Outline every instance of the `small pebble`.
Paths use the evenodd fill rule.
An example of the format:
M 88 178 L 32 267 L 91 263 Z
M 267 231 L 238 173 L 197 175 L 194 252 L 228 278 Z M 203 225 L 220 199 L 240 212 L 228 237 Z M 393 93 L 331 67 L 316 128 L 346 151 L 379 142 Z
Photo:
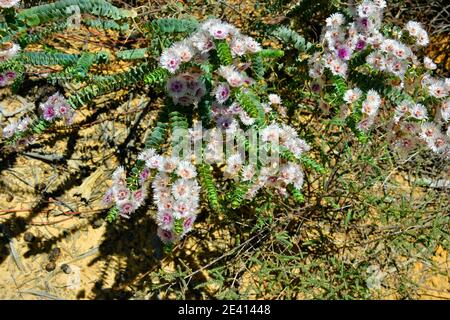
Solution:
M 56 264 L 53 262 L 49 262 L 45 267 L 46 271 L 50 272 L 54 270 L 56 268 Z
M 70 274 L 71 273 L 71 269 L 69 265 L 67 264 L 62 264 L 61 267 L 62 271 L 67 274 Z
M 48 256 L 49 261 L 55 262 L 58 258 L 60 256 L 61 250 L 57 247 L 55 248 L 50 252 L 49 257 Z
M 14 196 L 10 194 L 7 194 L 6 196 L 6 200 L 7 202 L 11 202 L 14 198 Z
M 27 242 L 33 242 L 35 238 L 35 237 L 31 232 L 28 232 L 24 233 L 24 240 Z

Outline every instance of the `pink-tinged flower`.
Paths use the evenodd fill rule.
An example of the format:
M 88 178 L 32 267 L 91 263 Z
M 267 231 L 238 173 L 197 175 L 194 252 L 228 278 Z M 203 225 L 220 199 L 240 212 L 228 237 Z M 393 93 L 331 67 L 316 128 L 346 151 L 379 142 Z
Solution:
M 275 105 L 281 105 L 282 101 L 281 102 L 281 97 L 279 95 L 275 94 L 269 94 L 269 96 L 268 96 L 270 104 Z
M 405 132 L 410 133 L 408 134 L 413 134 L 417 132 L 419 128 L 418 124 L 413 122 L 403 122 L 401 126 L 402 130 Z
M 170 230 L 173 228 L 174 218 L 171 210 L 162 210 L 164 211 L 159 211 L 157 214 L 156 220 L 159 227 L 164 230 Z
M 410 112 L 413 117 L 419 120 L 426 119 L 427 117 L 427 109 L 421 104 L 416 104 L 411 108 Z
M 190 196 L 192 191 L 191 188 L 192 186 L 188 183 L 186 182 L 190 180 L 180 179 L 178 179 L 172 186 L 172 193 L 175 199 L 177 200 L 186 198 Z
M 133 202 L 129 201 L 124 201 L 124 202 L 119 204 L 118 206 L 119 210 L 121 216 L 125 218 L 129 218 L 131 213 L 135 211 L 136 209 L 135 205 Z
M 160 171 L 168 173 L 172 173 L 177 167 L 179 160 L 180 159 L 173 157 L 169 157 L 171 158 L 165 157 L 167 158 L 164 158 L 159 168 Z
M 367 18 L 362 18 L 358 20 L 359 24 L 361 25 L 364 30 L 368 30 L 371 25 L 371 23 L 369 19 Z
M 7 85 L 7 79 L 5 75 L 1 74 L 0 75 L 0 87 L 3 87 Z
M 409 33 L 411 36 L 416 37 L 419 35 L 419 34 L 423 29 L 420 23 L 414 21 L 410 21 L 406 24 L 405 28 Z
M 172 73 L 175 73 L 178 69 L 181 63 L 181 59 L 180 58 L 173 50 L 169 48 L 164 51 L 161 55 L 160 60 L 160 65 L 167 70 Z
M 242 170 L 242 180 L 245 181 L 251 181 L 254 177 L 256 173 L 255 167 L 252 165 L 246 165 L 248 166 L 244 166 Z
M 183 222 L 183 235 L 184 235 L 192 230 L 193 225 L 196 219 L 196 216 L 192 214 L 186 217 L 185 218 Z
M 141 152 L 138 156 L 138 160 L 144 161 L 148 161 L 149 160 L 157 154 L 156 150 L 153 148 L 149 148 Z
M 6 71 L 4 74 L 8 82 L 10 82 L 14 81 L 17 76 L 17 73 L 16 72 L 11 70 L 12 71 Z
M 227 80 L 231 87 L 238 87 L 242 85 L 244 81 L 244 79 L 240 72 L 236 71 L 235 67 L 233 66 L 221 66 L 218 70 L 219 75 L 220 75 Z
M 176 170 L 177 175 L 184 179 L 191 179 L 195 178 L 197 174 L 196 171 L 195 167 L 190 163 L 187 161 L 180 161 L 178 165 L 177 172 Z
M 261 47 L 259 43 L 252 38 L 247 36 L 245 38 L 244 36 L 246 48 L 250 53 L 256 53 L 261 51 Z
M 443 98 L 447 96 L 448 94 L 448 93 L 443 82 L 441 81 L 437 81 L 433 83 L 428 87 L 429 94 L 439 99 L 439 98 Z
M 45 105 L 41 106 L 41 108 L 43 111 L 43 116 L 45 120 L 50 121 L 54 120 L 57 114 L 54 108 L 54 106 L 50 105 Z
M 440 108 L 440 112 L 442 117 L 445 122 L 448 122 L 450 118 L 450 99 L 446 99 L 448 100 L 443 101 Z M 449 127 L 450 129 L 450 126 Z
M 227 101 L 230 95 L 230 89 L 228 85 L 229 84 L 221 83 L 214 89 L 216 90 L 213 91 L 217 101 L 222 104 Z
M 436 135 L 440 133 L 439 129 L 437 127 L 434 123 L 430 122 L 425 122 L 427 123 L 423 123 L 420 128 L 420 133 L 419 135 L 423 140 L 428 141 L 433 140 Z
M 228 25 L 223 23 L 216 23 L 212 25 L 211 25 L 209 29 L 208 30 L 211 35 L 212 36 L 216 39 L 221 40 L 225 39 L 228 36 L 230 29 Z
M 182 62 L 189 62 L 193 57 L 195 52 L 191 46 L 187 41 L 182 41 L 184 42 L 180 42 L 173 44 L 172 49 L 177 56 L 179 57 Z
M 441 153 L 446 150 L 447 144 L 446 138 L 442 133 L 438 132 L 440 133 L 436 133 L 433 138 L 427 141 L 427 144 L 433 152 L 437 153 Z
M 437 67 L 435 63 L 434 64 L 433 60 L 428 57 L 424 57 L 424 62 L 423 60 L 424 66 L 425 68 L 429 70 L 435 70 Z
M 189 202 L 183 199 L 180 199 L 175 202 L 173 206 L 174 213 L 174 217 L 178 219 L 183 218 L 192 213 L 193 209 Z
M 143 188 L 136 190 L 133 194 L 133 198 L 137 205 L 138 206 L 139 206 L 144 202 L 147 195 L 147 192 L 145 188 Z
M 158 228 L 157 233 L 162 242 L 166 244 L 175 242 L 176 239 L 175 234 L 174 232 L 167 230 L 161 229 L 163 228 Z
M 155 169 L 159 168 L 162 163 L 164 159 L 162 156 L 158 155 L 154 155 L 154 156 L 150 158 L 150 159 L 146 161 L 146 166 L 151 169 Z
M 27 116 L 22 119 L 22 120 L 18 122 L 17 126 L 17 130 L 21 132 L 23 132 L 27 130 L 29 125 L 32 121 L 30 117 L 28 116 Z
M 236 56 L 243 56 L 246 52 L 246 44 L 245 40 L 241 37 L 235 37 L 230 44 L 230 48 L 233 55 Z
M 70 106 L 68 104 L 64 103 L 60 105 L 59 106 L 57 112 L 59 115 L 64 116 L 68 115 L 70 111 Z
M 227 130 L 231 128 L 232 127 L 234 122 L 234 118 L 230 115 L 223 115 L 225 116 L 220 116 L 217 120 L 217 127 L 223 130 Z
M 345 93 L 343 98 L 345 102 L 349 103 L 349 104 L 353 103 L 357 101 L 361 98 L 362 94 L 362 92 L 359 88 L 355 87 L 357 88 L 347 90 Z
M 185 95 L 187 89 L 186 82 L 182 79 L 179 77 L 173 77 L 168 80 L 166 87 L 168 92 L 168 94 L 172 97 L 177 97 L 177 98 L 182 96 Z
M 215 44 L 206 31 L 202 32 L 197 32 L 189 38 L 189 40 L 193 45 L 196 49 L 197 49 L 203 54 L 215 48 Z
M 127 188 L 123 187 L 120 186 L 120 187 L 112 189 L 114 190 L 114 196 L 116 201 L 122 201 L 128 198 L 129 198 L 129 192 Z
M 107 205 L 111 204 L 114 198 L 113 197 L 113 190 L 111 189 L 109 189 L 105 194 L 102 200 L 103 204 Z
M 156 191 L 165 190 L 167 189 L 169 184 L 170 184 L 170 177 L 166 173 L 160 172 L 155 176 L 154 180 L 153 178 L 152 186 Z
M 425 46 L 429 44 L 429 38 L 427 32 L 425 30 L 421 30 L 418 35 L 417 38 L 417 45 L 421 46 Z
M 358 123 L 357 128 L 362 131 L 366 131 L 372 126 L 374 122 L 374 118 L 372 117 L 368 117 L 363 119 Z
M 3 137 L 7 139 L 13 136 L 15 133 L 17 129 L 17 123 L 12 123 L 8 125 L 2 130 L 3 136 Z
M 239 118 L 244 125 L 249 126 L 254 124 L 255 123 L 255 119 L 249 116 L 245 111 L 241 111 L 238 115 L 239 115 Z
M 345 60 L 349 60 L 351 56 L 351 49 L 346 46 L 342 46 L 337 50 L 337 54 L 340 59 Z
M 337 28 L 342 25 L 345 21 L 345 20 L 344 16 L 340 13 L 334 13 L 331 15 L 326 20 L 326 26 L 332 28 Z
M 141 172 L 139 178 L 139 179 L 140 184 L 143 184 L 148 178 L 150 174 L 150 170 L 148 168 L 144 168 Z
M 362 40 L 364 39 L 359 39 L 356 44 L 355 49 L 359 51 L 364 50 L 364 49 L 366 46 L 366 41 Z
M 400 151 L 404 152 L 408 152 L 413 149 L 416 145 L 416 141 L 413 138 L 409 137 L 404 137 L 397 140 L 394 145 L 400 148 Z
M 346 77 L 347 70 L 348 66 L 346 63 L 339 61 L 332 61 L 334 62 L 330 65 L 330 69 L 334 76 L 335 75 L 342 76 L 342 77 Z

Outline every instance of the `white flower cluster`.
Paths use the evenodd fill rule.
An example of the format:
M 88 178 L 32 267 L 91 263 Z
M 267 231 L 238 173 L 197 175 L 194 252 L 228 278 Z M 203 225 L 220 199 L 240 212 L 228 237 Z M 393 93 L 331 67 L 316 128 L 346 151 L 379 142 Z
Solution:
M 405 30 L 407 30 L 410 35 L 416 39 L 416 45 L 421 46 L 425 46 L 429 44 L 429 40 L 428 33 L 423 28 L 420 23 L 414 21 L 410 21 L 405 25 Z
M 13 58 L 17 55 L 20 50 L 20 46 L 17 44 L 11 42 L 7 42 L 0 45 L 0 62 L 8 60 Z
M 385 38 L 380 32 L 383 9 L 387 6 L 384 0 L 378 1 L 364 0 L 357 8 L 357 15 L 353 21 L 346 25 L 344 16 L 340 13 L 336 13 L 327 18 L 325 31 L 323 35 L 323 40 L 325 44 L 325 50 L 323 54 L 317 53 L 312 56 L 309 62 L 310 66 L 309 74 L 312 78 L 317 79 L 321 77 L 326 67 L 335 75 L 346 77 L 348 72 L 348 62 L 354 54 L 370 45 L 373 50 L 366 58 L 367 63 L 377 70 L 387 72 L 402 78 L 407 70 L 411 63 L 419 64 L 415 55 L 410 47 L 400 41 L 395 39 Z M 427 45 L 429 41 L 427 32 L 416 22 L 410 20 L 405 27 L 409 34 L 415 38 L 417 47 Z M 425 59 L 424 62 L 425 67 L 431 69 L 436 68 L 430 59 Z M 399 39 L 403 35 L 399 33 L 397 35 Z
M 362 102 L 361 111 L 363 116 L 361 120 L 357 126 L 360 130 L 367 131 L 374 122 L 375 118 L 377 114 L 382 101 L 380 95 L 374 90 L 369 90 L 366 95 L 366 99 Z M 363 92 L 359 88 L 355 87 L 346 91 L 343 98 L 346 103 L 350 105 L 357 103 L 361 98 L 363 96 Z M 348 114 L 347 112 L 344 116 L 344 119 Z
M 192 60 L 204 60 L 209 51 L 215 48 L 214 40 L 226 40 L 230 47 L 233 56 L 241 56 L 247 53 L 255 53 L 261 50 L 260 46 L 255 40 L 250 37 L 242 35 L 237 28 L 230 24 L 221 21 L 217 19 L 210 19 L 201 24 L 198 31 L 194 33 L 188 38 L 174 44 L 163 52 L 160 58 L 160 65 L 171 73 L 175 73 L 180 67 L 182 63 L 186 63 Z
M 404 101 L 396 108 L 395 112 L 394 123 L 400 123 L 399 135 L 402 137 L 396 141 L 396 145 L 404 152 L 408 152 L 418 145 L 424 143 L 429 149 L 438 154 L 441 154 L 445 156 L 450 156 L 450 142 L 449 129 L 445 135 L 441 130 L 442 122 L 428 122 L 428 110 L 423 104 Z M 441 111 L 441 116 L 445 123 L 450 119 L 449 100 L 442 102 Z
M 17 73 L 15 71 L 11 70 L 8 70 L 0 74 L 0 87 L 4 87 L 10 85 L 15 81 L 17 77 Z
M 17 6 L 19 4 L 20 0 L 0 0 L 0 7 L 3 8 L 10 8 L 14 6 Z
M 120 215 L 125 218 L 129 218 L 131 214 L 141 206 L 145 200 L 147 193 L 145 187 L 141 185 L 141 188 L 135 191 L 130 191 L 127 186 L 126 177 L 126 173 L 123 167 L 119 166 L 114 172 L 112 176 L 113 181 L 113 185 L 106 193 L 103 199 L 104 204 L 109 204 L 114 201 L 116 205 L 119 210 Z
M 175 76 L 169 79 L 166 86 L 169 96 L 172 97 L 174 104 L 178 104 L 184 106 L 189 106 L 198 103 L 205 94 L 206 92 L 205 85 L 201 79 L 200 74 L 192 73 L 183 73 Z
M 261 188 L 270 188 L 274 189 L 283 196 L 287 196 L 287 186 L 292 184 L 295 189 L 301 190 L 304 175 L 301 166 L 295 162 L 285 160 L 276 153 L 286 150 L 292 153 L 295 158 L 300 159 L 302 154 L 310 149 L 309 145 L 303 140 L 299 138 L 295 129 L 289 126 L 273 123 L 260 131 L 259 135 L 260 141 L 258 145 L 260 149 L 273 150 L 272 155 L 277 154 L 276 160 L 280 160 L 280 162 L 271 160 L 271 155 L 267 153 L 267 158 L 261 161 L 262 165 L 260 167 L 250 161 L 245 162 L 243 154 L 237 150 L 230 154 L 225 161 L 224 174 L 224 179 L 233 179 L 237 181 L 252 182 L 250 188 L 246 195 L 246 199 L 253 199 Z M 205 157 L 207 161 L 213 161 L 221 164 L 223 157 L 223 147 L 221 133 L 217 130 L 208 141 L 205 151 Z
M 26 132 L 28 128 L 32 121 L 30 117 L 28 116 L 27 116 L 22 119 L 16 122 L 13 122 L 3 128 L 2 133 L 3 133 L 3 137 L 7 139 L 12 137 L 13 136 L 18 132 Z
M 57 119 L 65 119 L 67 124 L 71 124 L 73 122 L 75 115 L 74 111 L 64 97 L 58 92 L 48 98 L 46 102 L 40 105 L 40 109 L 42 110 L 42 115 L 45 120 L 51 122 Z
M 178 158 L 161 156 L 157 153 L 155 149 L 147 149 L 139 154 L 138 159 L 145 162 L 145 167 L 141 172 L 139 178 L 139 189 L 135 191 L 130 191 L 127 187 L 124 168 L 120 167 L 112 174 L 113 184 L 104 197 L 104 203 L 107 204 L 115 203 L 121 216 L 127 218 L 142 205 L 147 196 L 147 190 L 145 186 L 145 182 L 150 176 L 152 170 L 157 172 L 152 183 L 153 195 L 153 199 L 158 209 L 156 220 L 159 227 L 157 232 L 159 236 L 164 243 L 172 243 L 177 241 L 186 235 L 192 228 L 199 207 L 200 189 L 196 179 L 197 174 L 196 169 L 190 162 Z

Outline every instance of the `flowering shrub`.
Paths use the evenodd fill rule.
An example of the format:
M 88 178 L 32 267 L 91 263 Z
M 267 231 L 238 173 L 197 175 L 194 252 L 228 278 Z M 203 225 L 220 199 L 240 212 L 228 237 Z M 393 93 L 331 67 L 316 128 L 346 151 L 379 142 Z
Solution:
M 171 144 L 167 146 L 159 129 L 167 134 L 166 126 L 162 123 L 154 131 L 147 148 L 138 157 L 138 161 L 129 177 L 125 178 L 123 168 L 118 168 L 113 175 L 113 185 L 105 196 L 105 203 L 114 203 L 109 216 L 110 221 L 118 215 L 127 218 L 142 205 L 147 193 L 146 180 L 152 178 L 153 201 L 157 208 L 156 220 L 159 226 L 158 233 L 162 241 L 170 245 L 183 237 L 191 230 L 200 206 L 200 191 L 204 194 L 211 208 L 219 212 L 240 207 L 245 201 L 252 202 L 261 189 L 272 189 L 283 199 L 290 197 L 302 203 L 301 191 L 303 180 L 302 160 L 313 166 L 314 161 L 303 156 L 309 149 L 308 144 L 300 138 L 292 127 L 279 123 L 276 109 L 282 109 L 282 99 L 276 94 L 268 94 L 258 89 L 257 82 L 252 76 L 263 77 L 249 68 L 256 59 L 282 56 L 282 52 L 263 49 L 254 39 L 243 35 L 234 26 L 212 18 L 201 24 L 196 31 L 184 40 L 176 42 L 162 52 L 159 61 L 161 67 L 172 74 L 166 81 L 167 100 L 162 112 L 169 115 Z M 212 166 L 223 167 L 223 175 L 212 175 Z M 220 191 L 215 187 L 219 184 L 226 187 Z
M 312 90 L 319 93 L 325 104 L 340 107 L 340 117 L 361 137 L 372 127 L 380 112 L 390 114 L 391 118 L 387 125 L 392 131 L 392 143 L 401 152 L 409 152 L 419 145 L 424 145 L 441 156 L 450 157 L 450 151 L 448 121 L 450 113 L 448 96 L 450 80 L 438 78 L 432 75 L 436 65 L 426 56 L 421 63 L 416 53 L 420 53 L 420 48 L 429 44 L 428 34 L 419 23 L 410 20 L 403 28 L 383 26 L 382 15 L 387 3 L 383 0 L 375 1 L 365 0 L 356 7 L 356 16 L 350 16 L 339 13 L 332 14 L 326 21 L 326 26 L 322 34 L 323 51 L 314 53 L 309 60 L 309 74 L 313 81 Z M 331 91 L 326 88 L 328 83 L 333 83 L 335 90 Z
M 16 11 L 17 1 L 0 1 L 7 19 L 1 21 L 0 70 L 0 88 L 17 92 L 32 66 L 53 65 L 60 66 L 62 70 L 38 76 L 53 86 L 54 91 L 43 99 L 30 114 L 2 125 L 3 138 L 14 149 L 25 148 L 54 124 L 63 120 L 66 126 L 73 124 L 77 109 L 94 104 L 97 97 L 123 89 L 132 90 L 138 87 L 164 97 L 157 121 L 132 169 L 119 166 L 112 175 L 112 184 L 103 199 L 109 210 L 107 219 L 111 222 L 118 217 L 128 219 L 138 210 L 147 210 L 152 203 L 156 208 L 153 217 L 158 226 L 158 235 L 169 248 L 192 230 L 200 210 L 206 207 L 219 214 L 227 214 L 245 205 L 254 206 L 265 201 L 301 204 L 304 200 L 301 191 L 305 177 L 304 166 L 324 175 L 325 169 L 305 154 L 312 148 L 287 121 L 298 106 L 267 85 L 266 70 L 275 66 L 274 60 L 283 57 L 283 50 L 265 49 L 254 39 L 241 33 L 235 26 L 217 19 L 210 19 L 201 23 L 187 19 L 155 19 L 144 27 L 150 32 L 148 47 L 114 52 L 115 59 L 134 61 L 130 70 L 105 76 L 94 72 L 92 66 L 107 65 L 110 61 L 110 53 L 84 51 L 79 54 L 69 54 L 53 50 L 29 51 L 26 47 L 49 35 L 67 29 L 68 7 L 76 5 L 80 11 L 109 19 L 101 22 L 84 19 L 80 22 L 92 27 L 127 30 L 127 18 L 134 17 L 135 12 L 117 8 L 103 0 L 62 0 L 54 3 Z M 421 51 L 429 42 L 428 35 L 421 25 L 412 20 L 402 28 L 383 25 L 383 11 L 387 2 L 363 0 L 352 15 L 347 11 L 333 14 L 328 18 L 319 43 L 309 43 L 297 33 L 284 27 L 277 29 L 275 35 L 307 54 L 308 71 L 280 63 L 278 71 L 294 70 L 299 78 L 310 81 L 312 104 L 335 116 L 335 123 L 346 124 L 363 143 L 369 140 L 374 124 L 387 120 L 387 126 L 394 146 L 401 151 L 409 151 L 420 143 L 442 157 L 450 156 L 449 129 L 450 109 L 448 96 L 449 80 L 435 77 L 436 64 L 428 58 L 419 59 Z M 76 84 L 77 90 L 65 90 L 67 83 Z

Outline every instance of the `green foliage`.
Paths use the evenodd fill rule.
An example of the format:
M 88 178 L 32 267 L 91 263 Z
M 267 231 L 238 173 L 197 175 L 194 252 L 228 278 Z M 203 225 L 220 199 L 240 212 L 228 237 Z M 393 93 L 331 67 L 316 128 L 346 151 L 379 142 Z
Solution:
M 32 130 L 36 133 L 39 134 L 43 132 L 49 127 L 50 123 L 47 121 L 43 119 L 38 119 L 40 120 L 36 120 L 31 126 Z
M 198 22 L 193 19 L 187 19 L 165 18 L 154 20 L 151 23 L 151 27 L 155 30 L 162 33 L 190 33 L 195 31 L 198 27 Z
M 218 192 L 216 188 L 216 184 L 214 178 L 212 174 L 212 167 L 208 164 L 203 164 L 197 165 L 200 181 L 201 186 L 204 193 L 209 204 L 213 211 L 217 213 L 221 212 L 222 210 L 219 200 Z
M 69 102 L 74 109 L 75 109 L 97 97 L 106 93 L 116 91 L 137 83 L 143 81 L 145 75 L 149 73 L 150 67 L 147 63 L 143 63 L 125 72 L 99 78 L 91 84 L 81 89 L 69 98 Z M 158 68 L 154 72 L 158 73 Z
M 245 111 L 250 115 L 248 116 L 255 118 L 258 125 L 261 125 L 265 123 L 265 116 L 263 108 L 260 101 L 256 94 L 255 94 L 249 90 L 246 93 L 242 90 L 236 93 L 236 98 Z
M 138 48 L 134 49 L 126 50 L 116 52 L 117 59 L 118 58 L 124 60 L 129 60 L 142 59 L 146 57 L 146 54 L 148 50 L 147 48 Z
M 110 209 L 109 210 L 106 219 L 107 222 L 111 223 L 115 220 L 116 220 L 119 215 L 119 209 L 115 206 Z
M 299 204 L 304 203 L 305 201 L 304 197 L 301 191 L 297 189 L 292 185 L 289 185 L 288 188 L 289 193 L 291 194 L 295 201 Z
M 168 70 L 162 68 L 158 68 L 148 73 L 144 76 L 144 81 L 146 85 L 156 84 L 164 82 L 168 74 Z
M 132 17 L 134 12 L 115 7 L 105 0 L 62 0 L 52 3 L 33 7 L 19 12 L 17 16 L 19 20 L 22 20 L 30 26 L 36 26 L 57 19 L 64 19 L 76 13 L 76 11 L 71 9 L 79 8 L 80 13 L 88 13 L 93 15 L 105 17 L 116 20 Z
M 49 65 L 47 66 L 59 65 L 66 66 L 74 64 L 80 59 L 80 55 L 73 54 L 57 53 L 50 53 L 42 51 L 36 52 L 26 52 L 22 53 L 22 58 L 24 59 L 24 63 L 32 65 Z
M 250 187 L 249 183 L 237 182 L 229 198 L 230 199 L 231 207 L 232 209 L 236 209 L 240 207 L 243 203 L 245 199 L 245 196 L 248 191 Z
M 217 54 L 219 59 L 220 63 L 225 66 L 232 64 L 233 61 L 230 47 L 226 41 L 216 41 Z
M 284 51 L 279 49 L 263 49 L 256 55 L 266 59 L 269 58 L 273 59 L 276 58 L 280 58 L 284 56 Z
M 55 23 L 47 25 L 41 30 L 36 31 L 34 32 L 22 34 L 18 37 L 18 42 L 21 46 L 23 48 L 30 44 L 39 42 L 50 37 L 53 34 L 64 31 L 64 30 L 68 28 L 67 23 L 59 22 L 60 23 Z
M 144 168 L 145 163 L 141 161 L 137 161 L 135 165 L 132 169 L 130 173 L 127 178 L 127 186 L 130 190 L 135 191 L 139 189 L 139 184 L 140 174 Z
M 290 29 L 284 26 L 277 28 L 273 33 L 274 37 L 275 36 L 285 43 L 291 45 L 297 50 L 301 52 L 310 52 L 314 50 L 315 46 L 311 43 L 305 40 L 305 38 L 293 30 Z
M 258 79 L 263 79 L 264 75 L 266 70 L 265 71 L 264 63 L 263 59 L 261 55 L 256 55 L 252 57 L 252 64 L 251 66 L 252 70 Z
M 150 148 L 159 149 L 166 139 L 167 132 L 169 127 L 168 121 L 169 119 L 167 106 L 163 106 L 158 115 L 155 127 L 145 140 L 145 148 L 148 149 Z
M 316 161 L 308 156 L 306 155 L 302 155 L 301 160 L 302 164 L 307 168 L 316 171 L 317 173 L 324 174 L 326 173 L 326 169 Z

